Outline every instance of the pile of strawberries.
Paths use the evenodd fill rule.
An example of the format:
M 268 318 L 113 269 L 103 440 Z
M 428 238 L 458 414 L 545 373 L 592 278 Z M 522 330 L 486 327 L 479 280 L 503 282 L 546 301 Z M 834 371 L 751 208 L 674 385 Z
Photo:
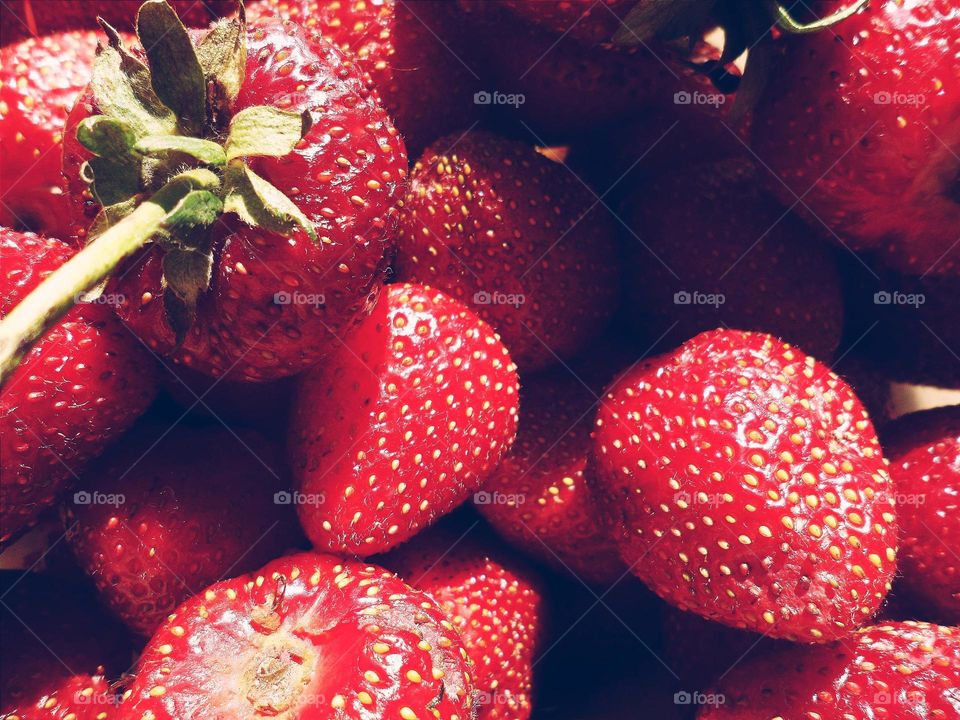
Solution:
M 904 414 L 890 393 L 910 383 L 960 389 L 960 0 L 696 0 L 1 0 L 0 23 L 0 718 L 11 720 L 528 720 L 960 720 L 960 404 Z

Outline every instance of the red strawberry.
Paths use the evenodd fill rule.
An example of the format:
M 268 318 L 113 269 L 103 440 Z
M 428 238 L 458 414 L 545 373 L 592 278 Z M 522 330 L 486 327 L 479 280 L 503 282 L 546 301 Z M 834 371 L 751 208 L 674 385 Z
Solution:
M 91 31 L 72 31 L 28 39 L 0 48 L 0 163 L 4 167 L 0 177 L 0 224 L 66 238 L 71 226 L 68 199 L 64 194 L 61 170 L 61 145 L 68 112 L 90 79 L 99 34 Z
M 404 541 L 475 493 L 514 440 L 517 424 L 517 374 L 509 355 L 489 326 L 464 306 L 440 292 L 418 285 L 390 285 L 373 312 L 330 358 L 305 375 L 297 391 L 290 433 L 292 468 L 304 501 L 297 505 L 301 521 L 314 546 L 333 551 L 366 555 L 384 551 Z
M 621 554 L 636 574 L 665 599 L 680 608 L 726 624 L 780 638 L 819 642 L 845 635 L 873 615 L 886 595 L 895 571 L 896 523 L 891 483 L 871 421 L 850 388 L 823 365 L 789 345 L 761 333 L 719 330 L 698 334 L 656 367 L 623 374 L 608 391 L 596 419 L 595 440 L 599 484 L 608 507 L 618 522 Z
M 175 607 L 210 583 L 255 569 L 280 555 L 298 541 L 296 521 L 284 483 L 278 450 L 256 433 L 219 428 L 147 424 L 126 437 L 120 446 L 90 466 L 78 490 L 62 505 L 67 538 L 82 567 L 95 581 L 105 604 L 137 634 L 149 636 Z
M 496 0 L 496 4 L 503 6 L 526 21 L 545 28 L 560 35 L 567 35 L 589 44 L 598 44 L 609 43 L 621 25 L 622 18 L 637 4 L 636 0 L 563 0 L 559 2 L 528 2 L 524 0 Z
M 473 696 L 470 662 L 457 632 L 434 601 L 378 567 L 346 562 L 329 555 L 305 553 L 278 559 L 257 572 L 213 585 L 181 606 L 155 634 L 140 658 L 136 676 L 121 707 L 120 719 L 193 720 L 214 717 L 249 719 L 276 716 L 291 720 L 311 718 L 387 718 L 472 717 Z
M 597 200 L 568 169 L 545 158 L 526 145 L 479 131 L 440 140 L 428 149 L 414 168 L 402 213 L 396 272 L 401 278 L 435 285 L 469 305 L 498 331 L 520 367 L 527 372 L 557 362 L 557 356 L 571 356 L 602 331 L 616 307 L 619 289 L 619 261 L 614 222 Z
M 221 90 L 207 94 L 205 119 L 195 118 L 196 134 L 222 138 L 229 120 L 262 105 L 284 113 L 285 132 L 293 122 L 303 136 L 290 153 L 276 157 L 280 133 L 261 120 L 238 142 L 247 152 L 222 167 L 215 158 L 202 176 L 215 192 L 206 202 L 233 214 L 202 229 L 182 230 L 173 241 L 162 238 L 125 267 L 115 285 L 127 299 L 117 312 L 149 346 L 200 372 L 218 377 L 229 370 L 235 380 L 266 381 L 297 373 L 317 362 L 337 342 L 334 336 L 346 332 L 370 310 L 382 283 L 398 199 L 406 177 L 406 160 L 402 143 L 353 62 L 325 40 L 281 21 L 266 21 L 245 31 L 247 50 L 242 86 L 225 76 L 197 71 Z M 87 225 L 99 205 L 92 199 L 79 170 L 90 155 L 75 135 L 79 124 L 101 110 L 90 90 L 70 115 L 63 165 L 74 197 L 84 201 L 76 221 Z M 159 151 L 157 158 L 141 162 L 138 189 L 148 192 L 183 170 L 182 154 Z M 160 72 L 188 72 L 179 66 L 194 66 L 163 43 L 154 62 Z M 201 87 L 186 83 L 191 92 L 176 102 L 200 102 Z M 109 247 L 88 245 L 90 267 Z M 208 222 L 212 217 L 195 215 L 181 228 Z M 273 191 L 257 191 L 250 174 L 261 183 L 273 184 Z M 134 240 L 138 232 L 118 231 L 110 229 Z M 100 120 L 115 122 L 121 118 L 106 114 Z M 175 36 L 187 43 L 182 27 Z M 164 14 L 154 3 L 153 17 Z M 145 138 L 156 137 L 151 125 Z M 284 146 L 294 147 L 287 134 Z M 225 21 L 219 29 L 235 27 Z
M 356 56 L 360 64 L 370 75 L 379 96 L 405 140 L 409 153 L 418 152 L 441 135 L 470 127 L 478 110 L 473 100 L 478 81 L 476 72 L 463 50 L 465 36 L 453 2 L 430 0 L 412 3 L 401 0 L 344 0 L 337 2 L 322 0 L 263 0 L 249 8 L 251 15 L 258 17 L 278 15 L 319 33 L 342 49 Z
M 960 245 L 955 244 L 960 212 L 957 178 L 960 170 L 958 125 L 960 82 L 956 54 L 960 36 L 960 10 L 954 2 L 922 0 L 913 3 L 877 2 L 828 32 L 804 35 L 788 44 L 780 69 L 755 112 L 753 146 L 761 160 L 777 174 L 772 183 L 791 205 L 798 202 L 816 216 L 815 225 L 825 224 L 855 250 L 876 252 L 897 269 L 915 275 L 960 275 Z M 810 4 L 821 16 L 849 3 L 832 0 Z
M 723 702 L 702 707 L 697 716 L 698 720 L 767 720 L 771 718 L 816 718 L 820 720 L 847 720 L 851 718 L 881 718 L 893 720 L 947 720 L 957 717 L 959 699 L 957 693 L 960 683 L 960 639 L 955 628 L 911 622 L 872 626 L 860 630 L 851 638 L 823 646 L 785 648 L 774 655 L 751 660 L 736 668 L 719 683 L 713 694 Z
M 887 428 L 885 450 L 891 464 L 890 471 L 895 482 L 901 540 L 898 589 L 913 599 L 932 617 L 953 625 L 960 625 L 960 563 L 957 559 L 956 548 L 960 547 L 960 405 L 908 414 L 900 418 Z
M 121 627 L 97 607 L 94 593 L 85 585 L 33 573 L 3 571 L 0 575 L 0 693 L 0 718 L 27 720 L 102 720 L 115 717 L 116 698 L 104 676 L 105 666 L 113 676 L 128 670 L 131 650 Z
M 115 438 L 125 431 L 149 407 L 156 390 L 154 362 L 136 339 L 117 320 L 106 303 L 112 296 L 104 295 L 96 302 L 82 304 L 71 310 L 27 356 L 1 390 L 0 401 L 0 545 L 34 521 L 74 479 L 84 463 L 99 454 Z M 5 315 L 27 293 L 72 255 L 72 250 L 59 241 L 0 228 L 0 313 Z
M 760 187 L 757 169 L 751 160 L 739 157 L 662 176 L 643 185 L 623 200 L 624 218 L 632 232 L 626 284 L 630 302 L 628 315 L 643 337 L 662 348 L 671 348 L 702 331 L 722 326 L 769 332 L 822 359 L 831 360 L 838 346 L 843 328 L 843 298 L 833 248 L 813 236 L 799 219 L 782 211 Z
M 394 570 L 409 583 L 436 600 L 458 630 L 473 664 L 480 720 L 512 719 L 521 720 L 530 717 L 532 706 L 533 665 L 542 650 L 544 599 L 539 581 L 528 569 L 514 562 L 494 543 L 482 542 L 473 527 L 464 532 L 451 527 L 439 527 L 424 533 L 381 559 L 384 565 Z

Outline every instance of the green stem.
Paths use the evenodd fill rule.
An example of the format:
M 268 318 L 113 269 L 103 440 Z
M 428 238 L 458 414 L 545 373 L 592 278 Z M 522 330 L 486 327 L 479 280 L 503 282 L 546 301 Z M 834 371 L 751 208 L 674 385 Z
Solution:
M 794 19 L 787 8 L 776 0 L 767 0 L 767 4 L 777 24 L 783 31 L 793 34 L 802 34 L 818 32 L 838 23 L 854 15 L 870 1 L 868 0 L 858 0 L 841 10 L 826 17 L 810 23 L 801 23 Z

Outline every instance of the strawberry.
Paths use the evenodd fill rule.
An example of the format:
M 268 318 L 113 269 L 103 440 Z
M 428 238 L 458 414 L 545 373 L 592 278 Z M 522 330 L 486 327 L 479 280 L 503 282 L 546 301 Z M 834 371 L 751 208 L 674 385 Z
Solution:
M 545 602 L 538 578 L 528 569 L 510 559 L 509 555 L 471 527 L 465 532 L 458 528 L 445 526 L 429 530 L 381 559 L 383 564 L 394 570 L 410 584 L 436 600 L 458 630 L 473 664 L 479 720 L 513 719 L 518 720 L 529 718 L 532 708 L 533 664 L 541 651 Z
M 153 637 L 141 656 L 133 682 L 126 694 L 119 719 L 194 720 L 213 717 L 248 719 L 277 716 L 290 720 L 312 718 L 385 718 L 472 717 L 473 688 L 467 655 L 457 632 L 434 601 L 380 568 L 340 560 L 327 554 L 303 553 L 276 560 L 255 573 L 218 583 L 181 605 Z
M 722 326 L 769 332 L 822 359 L 830 360 L 839 345 L 843 322 L 843 303 L 839 274 L 831 246 L 812 236 L 799 218 L 784 213 L 760 187 L 757 167 L 747 158 L 739 157 L 662 176 L 643 185 L 624 199 L 622 216 L 632 230 L 631 260 L 627 262 L 628 316 L 648 343 L 669 349 L 702 331 Z
M 878 610 L 895 572 L 896 520 L 892 486 L 873 426 L 850 387 L 825 367 L 797 349 L 766 334 L 718 329 L 697 335 L 656 366 L 624 373 L 609 389 L 598 412 L 594 436 L 600 491 L 616 520 L 621 553 L 630 568 L 659 595 L 677 607 L 729 625 L 778 638 L 825 642 L 848 633 Z
M 955 243 L 960 217 L 957 177 L 960 168 L 957 120 L 960 114 L 956 49 L 960 39 L 960 14 L 953 2 L 921 0 L 912 3 L 878 2 L 836 26 L 833 32 L 802 35 L 787 44 L 781 66 L 755 112 L 752 147 L 777 176 L 772 182 L 791 205 L 799 203 L 814 216 L 816 227 L 824 225 L 856 250 L 876 252 L 886 263 L 910 275 L 960 275 L 960 247 Z M 821 16 L 846 3 L 832 0 L 810 4 Z
M 495 0 L 496 3 L 528 22 L 539 26 L 561 35 L 567 35 L 587 44 L 600 44 L 609 43 L 620 26 L 622 18 L 637 4 L 637 0 L 603 0 L 599 2 L 592 0 L 564 0 L 560 2 L 539 2 L 533 3 L 522 0 Z
M 34 347 L 0 392 L 0 545 L 34 522 L 42 511 L 53 504 L 60 492 L 68 487 L 84 463 L 99 454 L 149 407 L 157 389 L 153 362 L 140 343 L 118 322 L 106 303 L 112 299 L 107 295 L 75 307 Z M 0 228 L 0 313 L 6 315 L 13 305 L 72 255 L 72 250 L 60 241 Z
M 960 685 L 960 639 L 955 628 L 912 622 L 877 625 L 861 629 L 851 638 L 825 646 L 789 647 L 775 654 L 746 662 L 727 675 L 712 694 L 723 701 L 701 707 L 697 720 L 765 720 L 776 717 L 827 720 L 846 720 L 850 718 L 887 718 L 899 720 L 946 720 L 957 717 L 958 701 L 957 690 Z
M 25 229 L 65 238 L 71 227 L 69 203 L 65 195 L 60 167 L 62 141 L 67 115 L 89 80 L 98 39 L 97 32 L 77 30 L 31 38 L 0 48 L 0 162 L 4 169 L 0 177 L 0 224 L 11 228 Z
M 477 75 L 463 52 L 464 32 L 453 3 L 434 0 L 411 3 L 400 0 L 344 0 L 337 2 L 322 0 L 263 0 L 249 8 L 252 17 L 281 16 L 320 34 L 357 59 L 363 69 L 370 74 L 374 87 L 403 137 L 410 154 L 418 152 L 442 135 L 471 127 L 477 110 L 474 103 Z
M 432 145 L 415 165 L 401 217 L 396 271 L 401 278 L 434 285 L 469 305 L 498 331 L 521 369 L 529 371 L 557 362 L 557 356 L 573 355 L 601 331 L 617 306 L 619 286 L 619 260 L 614 221 L 582 183 L 563 166 L 546 159 L 521 142 L 506 140 L 486 132 L 474 131 L 458 138 L 451 136 Z
M 898 588 L 919 604 L 929 617 L 940 619 L 951 625 L 960 625 L 960 567 L 955 550 L 960 544 L 960 405 L 904 415 L 885 429 L 885 450 L 891 464 L 890 471 L 895 481 L 900 529 L 900 572 Z
M 305 501 L 297 505 L 301 522 L 314 546 L 332 551 L 366 555 L 381 552 L 404 541 L 467 499 L 478 489 L 514 441 L 518 410 L 516 369 L 508 353 L 490 327 L 460 303 L 438 291 L 419 285 L 389 285 L 373 312 L 329 359 L 304 375 L 297 389 L 290 431 L 290 451 L 293 474 Z
M 5 570 L 0 575 L 0 693 L 0 714 L 3 718 L 27 720 L 95 720 L 115 717 L 116 698 L 105 672 L 116 675 L 128 669 L 132 651 L 122 628 L 97 607 L 95 595 L 87 585 L 29 572 L 23 573 Z
M 95 581 L 105 605 L 138 635 L 149 636 L 178 604 L 214 581 L 250 571 L 281 554 L 297 542 L 296 521 L 283 480 L 278 450 L 256 433 L 219 428 L 146 424 L 127 436 L 120 446 L 91 465 L 74 494 L 61 506 L 68 540 L 81 566 Z

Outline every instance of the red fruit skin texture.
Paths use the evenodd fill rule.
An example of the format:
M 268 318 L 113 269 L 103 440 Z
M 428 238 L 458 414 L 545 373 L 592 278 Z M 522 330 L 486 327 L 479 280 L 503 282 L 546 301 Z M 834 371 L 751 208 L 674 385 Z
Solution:
M 432 145 L 415 165 L 401 215 L 396 267 L 399 278 L 440 288 L 473 309 L 496 329 L 522 371 L 527 372 L 557 363 L 559 357 L 572 356 L 602 332 L 619 302 L 620 262 L 617 234 L 613 219 L 574 175 L 561 165 L 539 155 L 531 146 L 481 131 L 473 131 L 464 136 L 443 138 Z
M 632 0 L 564 0 L 557 2 L 529 2 L 525 0 L 496 0 L 497 4 L 501 5 L 526 21 L 562 35 L 567 35 L 588 44 L 609 44 L 622 23 L 622 19 L 637 4 Z
M 464 52 L 465 34 L 454 3 L 447 0 L 419 0 L 413 3 L 396 0 L 344 0 L 337 2 L 322 0 L 263 0 L 249 7 L 248 16 L 259 17 L 279 16 L 301 24 L 309 31 L 318 33 L 358 60 L 361 67 L 369 73 L 375 90 L 404 139 L 409 153 L 418 153 L 432 141 L 451 132 L 468 128 L 473 122 L 478 109 L 474 102 L 474 93 L 478 88 L 477 70 Z
M 89 81 L 99 33 L 91 31 L 71 31 L 27 39 L 0 48 L 0 164 L 3 168 L 0 178 L 0 225 L 39 232 L 67 240 L 71 229 L 69 200 L 65 195 L 61 167 L 61 142 L 68 113 Z
M 890 265 L 910 275 L 956 276 L 960 271 L 960 252 L 954 244 L 960 216 L 957 182 L 960 142 L 960 6 L 952 2 L 924 0 L 908 3 L 878 2 L 824 34 L 810 34 L 788 44 L 776 81 L 756 108 L 752 144 L 758 155 L 780 178 L 771 182 L 791 205 L 800 197 L 819 228 L 823 223 L 856 251 L 875 251 Z M 840 7 L 833 1 L 811 4 L 821 16 Z
M 872 424 L 852 390 L 829 369 L 791 346 L 762 333 L 716 330 L 696 336 L 654 368 L 626 372 L 611 386 L 598 412 L 594 435 L 600 491 L 617 525 L 622 558 L 648 586 L 673 605 L 722 623 L 779 638 L 821 643 L 847 634 L 874 614 L 889 589 L 895 570 L 897 528 L 893 488 Z
M 228 216 L 212 230 L 218 234 L 211 289 L 201 297 L 195 322 L 179 350 L 162 304 L 161 251 L 145 252 L 124 271 L 116 286 L 128 300 L 117 309 L 123 320 L 154 349 L 199 372 L 216 377 L 228 372 L 237 381 L 262 382 L 296 374 L 319 361 L 372 308 L 381 287 L 396 220 L 394 204 L 402 195 L 407 171 L 404 144 L 368 89 L 355 63 L 326 41 L 289 23 L 270 20 L 248 28 L 248 61 L 245 82 L 232 110 L 270 104 L 293 112 L 312 111 L 316 122 L 295 150 L 283 158 L 252 158 L 250 168 L 286 193 L 313 222 L 321 241 L 315 245 L 302 231 L 288 238 L 241 225 Z M 78 172 L 85 155 L 73 132 L 68 130 L 63 167 L 77 199 L 85 193 Z M 69 129 L 93 112 L 89 91 L 70 115 Z M 77 223 L 88 226 L 97 208 L 87 191 L 83 207 L 75 207 Z
M 900 530 L 899 576 L 897 587 L 915 602 L 924 617 L 930 617 L 951 625 L 960 625 L 960 563 L 955 552 L 960 545 L 960 406 L 950 406 L 902 416 L 884 430 L 885 450 L 891 464 L 890 471 L 896 484 Z
M 958 707 L 957 689 L 960 684 L 960 638 L 956 628 L 916 622 L 900 622 L 870 626 L 857 631 L 852 637 L 824 646 L 792 647 L 744 663 L 725 677 L 711 693 L 723 695 L 725 703 L 701 706 L 696 720 L 768 720 L 775 717 L 788 719 L 814 717 L 824 720 L 847 720 L 851 718 L 876 718 L 884 720 L 949 720 L 957 717 Z
M 115 716 L 114 712 L 119 700 L 109 681 L 101 675 L 74 675 L 63 682 L 49 692 L 39 695 L 32 706 L 20 706 L 3 718 L 15 718 L 19 720 L 108 720 Z
M 255 573 L 218 583 L 183 604 L 153 636 L 142 655 L 128 697 L 121 707 L 120 720 L 139 720 L 148 711 L 158 720 L 194 720 L 225 716 L 237 720 L 271 717 L 299 720 L 392 718 L 411 712 L 418 717 L 472 717 L 472 671 L 459 635 L 434 601 L 382 569 L 315 553 L 302 553 L 276 560 Z
M 796 215 L 787 215 L 761 187 L 761 176 L 767 174 L 744 156 L 665 174 L 640 186 L 623 200 L 621 214 L 632 233 L 626 240 L 631 259 L 626 264 L 628 316 L 644 341 L 661 350 L 672 348 L 701 332 L 721 326 L 768 332 L 827 362 L 833 358 L 841 339 L 844 310 L 840 276 L 832 245 L 812 236 L 807 226 Z
M 383 564 L 394 570 L 409 583 L 436 600 L 458 630 L 473 664 L 479 720 L 526 720 L 532 713 L 533 664 L 542 650 L 546 604 L 538 578 L 529 569 L 514 561 L 496 543 L 484 542 L 479 531 L 470 529 L 467 535 L 446 526 L 429 530 L 381 559 Z
M 68 541 L 83 570 L 95 581 L 104 604 L 136 634 L 148 637 L 177 605 L 214 581 L 251 571 L 284 553 L 299 541 L 297 523 L 283 477 L 279 449 L 255 432 L 182 425 L 170 429 L 163 425 L 146 424 L 126 437 L 122 445 L 89 467 L 76 493 L 61 506 Z M 120 498 L 117 503 L 90 502 L 90 498 Z
M 21 530 L 29 526 L 74 480 L 84 464 L 99 454 L 148 408 L 157 391 L 154 360 L 132 334 L 119 323 L 107 305 L 85 302 L 75 307 L 32 348 L 0 392 L 0 544 L 4 544 Z M 60 241 L 0 228 L 0 313 L 6 314 L 44 278 L 70 257 L 73 251 Z
M 419 285 L 391 285 L 371 314 L 338 352 L 303 376 L 297 391 L 290 429 L 290 458 L 296 486 L 303 496 L 297 507 L 301 523 L 315 547 L 333 552 L 366 555 L 382 552 L 406 540 L 477 492 L 515 438 L 518 419 L 518 383 L 515 366 L 491 328 L 464 306 L 439 291 Z

